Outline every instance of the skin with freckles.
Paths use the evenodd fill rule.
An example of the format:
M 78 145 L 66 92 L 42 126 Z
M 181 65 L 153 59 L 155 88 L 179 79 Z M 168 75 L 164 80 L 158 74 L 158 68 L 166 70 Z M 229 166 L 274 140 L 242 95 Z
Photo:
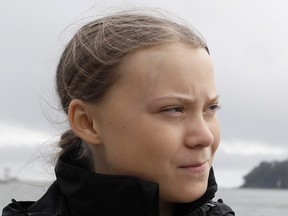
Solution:
M 95 168 L 97 173 L 129 175 L 137 176 L 143 179 L 158 183 L 160 187 L 160 200 L 163 204 L 173 202 L 191 202 L 203 195 L 207 187 L 209 171 L 220 140 L 220 130 L 217 116 L 218 102 L 218 96 L 214 81 L 212 61 L 206 50 L 201 48 L 195 49 L 186 44 L 178 43 L 169 43 L 137 51 L 124 57 L 117 69 L 120 77 L 107 93 L 102 101 L 96 104 L 85 104 L 85 109 L 90 119 L 92 127 L 96 131 L 100 141 L 89 145 L 95 158 Z

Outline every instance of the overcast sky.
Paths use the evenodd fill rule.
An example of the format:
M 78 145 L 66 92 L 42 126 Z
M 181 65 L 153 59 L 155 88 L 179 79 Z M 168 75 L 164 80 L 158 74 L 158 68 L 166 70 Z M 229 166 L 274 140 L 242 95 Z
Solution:
M 0 108 L 0 179 L 3 167 L 10 166 L 19 177 L 28 178 L 34 175 L 39 177 L 39 172 L 35 172 L 35 167 L 39 167 L 39 155 L 44 156 L 51 153 L 51 149 L 43 152 L 43 147 L 55 142 L 66 126 L 64 117 L 59 111 L 54 89 L 54 79 L 55 69 L 62 49 L 77 27 L 77 20 L 104 12 L 110 7 L 143 6 L 161 7 L 187 20 L 200 31 L 206 39 L 214 62 L 216 79 L 222 108 L 219 113 L 222 127 L 222 142 L 215 163 L 216 175 L 221 186 L 239 186 L 242 182 L 242 176 L 249 171 L 261 161 L 282 160 L 288 158 L 287 136 L 288 108 L 288 27 L 288 1 L 282 0 L 195 0 L 185 1 L 165 0 L 129 1 L 55 0 L 46 1 L 32 0 L 0 0 L 0 24 L 1 28 L 0 41 Z M 21 169 L 27 165 L 30 164 L 29 168 Z

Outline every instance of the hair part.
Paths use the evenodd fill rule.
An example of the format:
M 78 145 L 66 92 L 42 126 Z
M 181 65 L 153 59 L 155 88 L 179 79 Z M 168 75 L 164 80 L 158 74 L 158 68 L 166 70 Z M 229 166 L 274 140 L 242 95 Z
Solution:
M 67 115 L 70 102 L 74 99 L 79 99 L 87 103 L 96 103 L 100 101 L 104 98 L 105 94 L 121 74 L 117 73 L 117 66 L 125 54 L 130 54 L 138 50 L 163 44 L 177 42 L 184 43 L 194 48 L 204 48 L 209 53 L 206 43 L 202 36 L 197 31 L 187 24 L 181 24 L 175 21 L 169 19 L 160 13 L 151 15 L 144 12 L 129 10 L 103 17 L 92 21 L 82 27 L 69 42 L 65 48 L 58 64 L 56 78 L 57 91 L 63 109 Z M 63 134 L 59 146 L 63 149 L 60 155 L 72 149 L 75 145 L 82 141 L 70 130 Z

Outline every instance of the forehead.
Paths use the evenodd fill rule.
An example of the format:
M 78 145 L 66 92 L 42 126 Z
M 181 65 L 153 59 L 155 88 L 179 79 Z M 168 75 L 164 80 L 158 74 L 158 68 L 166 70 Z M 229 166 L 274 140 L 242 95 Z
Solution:
M 119 80 L 115 83 L 114 88 L 129 88 L 130 92 L 134 88 L 135 91 L 141 91 L 145 92 L 147 97 L 150 94 L 160 94 L 163 92 L 169 93 L 169 91 L 190 94 L 196 91 L 207 91 L 206 94 L 213 94 L 215 90 L 212 62 L 209 55 L 205 49 L 201 48 L 196 49 L 188 45 L 180 43 L 175 43 L 171 44 L 166 44 L 137 51 L 124 57 L 118 68 L 119 76 Z

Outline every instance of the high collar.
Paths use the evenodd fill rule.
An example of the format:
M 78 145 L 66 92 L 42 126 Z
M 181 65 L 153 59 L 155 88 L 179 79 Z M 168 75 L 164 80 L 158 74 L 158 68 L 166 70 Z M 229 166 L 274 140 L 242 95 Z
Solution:
M 159 185 L 153 182 L 145 181 L 133 176 L 110 175 L 94 173 L 92 170 L 89 170 L 89 162 L 84 158 L 75 161 L 66 155 L 58 160 L 55 170 L 58 184 L 61 191 L 67 199 L 69 207 L 73 212 L 75 211 L 81 213 L 81 215 L 100 215 L 151 216 L 159 216 Z M 176 204 L 175 207 L 176 215 L 187 215 L 206 202 L 214 197 L 217 187 L 212 169 L 211 168 L 208 184 L 208 188 L 205 194 L 199 199 L 191 203 L 183 204 Z

